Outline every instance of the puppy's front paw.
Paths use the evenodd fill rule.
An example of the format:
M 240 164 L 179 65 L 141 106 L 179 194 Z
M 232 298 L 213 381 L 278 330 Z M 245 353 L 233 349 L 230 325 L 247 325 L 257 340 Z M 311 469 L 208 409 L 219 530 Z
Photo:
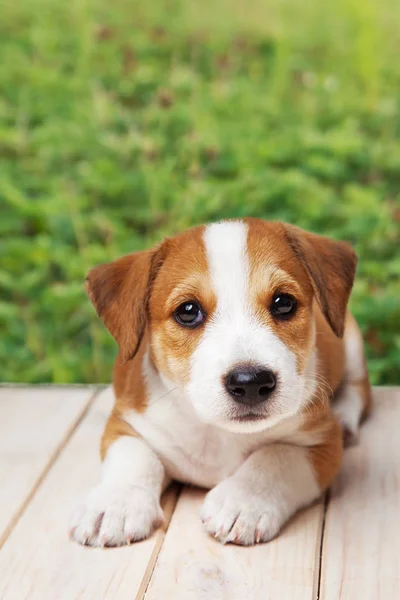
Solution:
M 222 482 L 208 493 L 203 504 L 201 512 L 201 518 L 207 532 L 215 537 L 222 543 L 232 543 L 240 545 L 252 545 L 256 543 L 269 541 L 276 536 L 286 519 L 284 512 L 278 501 L 271 496 L 253 491 L 233 477 Z
M 84 503 L 76 509 L 71 519 L 70 528 L 70 537 L 80 544 L 94 546 L 120 546 L 147 538 L 155 528 L 163 523 L 163 514 L 157 497 L 145 488 L 139 486 L 113 487 L 107 484 L 101 484 L 90 492 Z

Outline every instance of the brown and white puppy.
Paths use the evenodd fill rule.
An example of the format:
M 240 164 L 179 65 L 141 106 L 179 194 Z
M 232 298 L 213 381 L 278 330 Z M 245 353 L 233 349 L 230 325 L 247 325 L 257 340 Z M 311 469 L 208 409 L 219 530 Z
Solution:
M 204 502 L 201 517 L 207 531 L 221 541 L 247 545 L 272 539 L 295 511 L 313 502 L 331 483 L 339 469 L 342 457 L 342 433 L 334 412 L 335 408 L 347 436 L 356 438 L 360 421 L 370 409 L 370 389 L 359 329 L 346 308 L 356 270 L 357 256 L 348 245 L 281 223 L 246 218 L 197 227 L 165 241 L 152 250 L 131 254 L 107 265 L 98 266 L 90 272 L 86 284 L 92 302 L 121 349 L 114 370 L 115 406 L 106 426 L 100 449 L 104 461 L 101 481 L 72 518 L 71 535 L 77 542 L 94 546 L 119 545 L 146 538 L 163 520 L 159 497 L 172 478 L 211 489 Z

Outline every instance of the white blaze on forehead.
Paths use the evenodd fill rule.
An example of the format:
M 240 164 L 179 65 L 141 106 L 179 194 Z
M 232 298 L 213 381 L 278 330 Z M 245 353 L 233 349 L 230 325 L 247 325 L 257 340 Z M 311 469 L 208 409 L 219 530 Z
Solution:
M 247 299 L 249 271 L 247 252 L 247 234 L 248 228 L 245 223 L 238 221 L 217 223 L 207 226 L 204 235 L 204 239 L 212 284 L 217 298 L 217 312 L 224 312 L 232 317 L 242 316 Z

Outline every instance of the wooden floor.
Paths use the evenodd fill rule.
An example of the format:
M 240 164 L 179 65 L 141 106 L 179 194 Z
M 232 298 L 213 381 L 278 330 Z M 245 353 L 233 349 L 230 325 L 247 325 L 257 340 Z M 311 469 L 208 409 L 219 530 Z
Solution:
M 98 444 L 105 418 L 110 409 L 111 393 L 88 387 L 1 387 L 0 397 L 0 599 L 15 600 L 135 599 L 158 600 L 224 599 L 233 600 L 307 600 L 319 598 L 329 600 L 400 600 L 400 388 L 382 388 L 374 390 L 375 408 L 373 416 L 363 427 L 360 446 L 347 450 L 342 472 L 329 497 L 298 515 L 274 542 L 251 548 L 220 545 L 204 533 L 197 513 L 205 492 L 177 486 L 167 492 L 163 501 L 168 524 L 146 541 L 120 549 L 93 549 L 81 547 L 69 541 L 67 531 L 68 516 L 76 503 L 99 478 Z

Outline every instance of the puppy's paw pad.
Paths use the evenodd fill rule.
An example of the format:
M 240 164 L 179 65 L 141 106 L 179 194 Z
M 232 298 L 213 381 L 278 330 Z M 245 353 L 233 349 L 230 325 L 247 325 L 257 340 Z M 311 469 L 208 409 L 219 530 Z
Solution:
M 163 522 L 163 515 L 157 497 L 146 489 L 138 486 L 130 486 L 119 488 L 114 488 L 105 484 L 101 484 L 90 492 L 84 503 L 75 510 L 70 521 L 70 538 L 83 545 L 98 546 L 119 546 L 148 538 L 152 531 Z
M 232 543 L 240 545 L 252 545 L 257 543 L 269 541 L 276 536 L 286 519 L 279 504 L 269 497 L 255 493 L 241 485 L 232 478 L 221 483 L 207 494 L 201 512 L 201 518 L 207 532 L 223 543 Z

